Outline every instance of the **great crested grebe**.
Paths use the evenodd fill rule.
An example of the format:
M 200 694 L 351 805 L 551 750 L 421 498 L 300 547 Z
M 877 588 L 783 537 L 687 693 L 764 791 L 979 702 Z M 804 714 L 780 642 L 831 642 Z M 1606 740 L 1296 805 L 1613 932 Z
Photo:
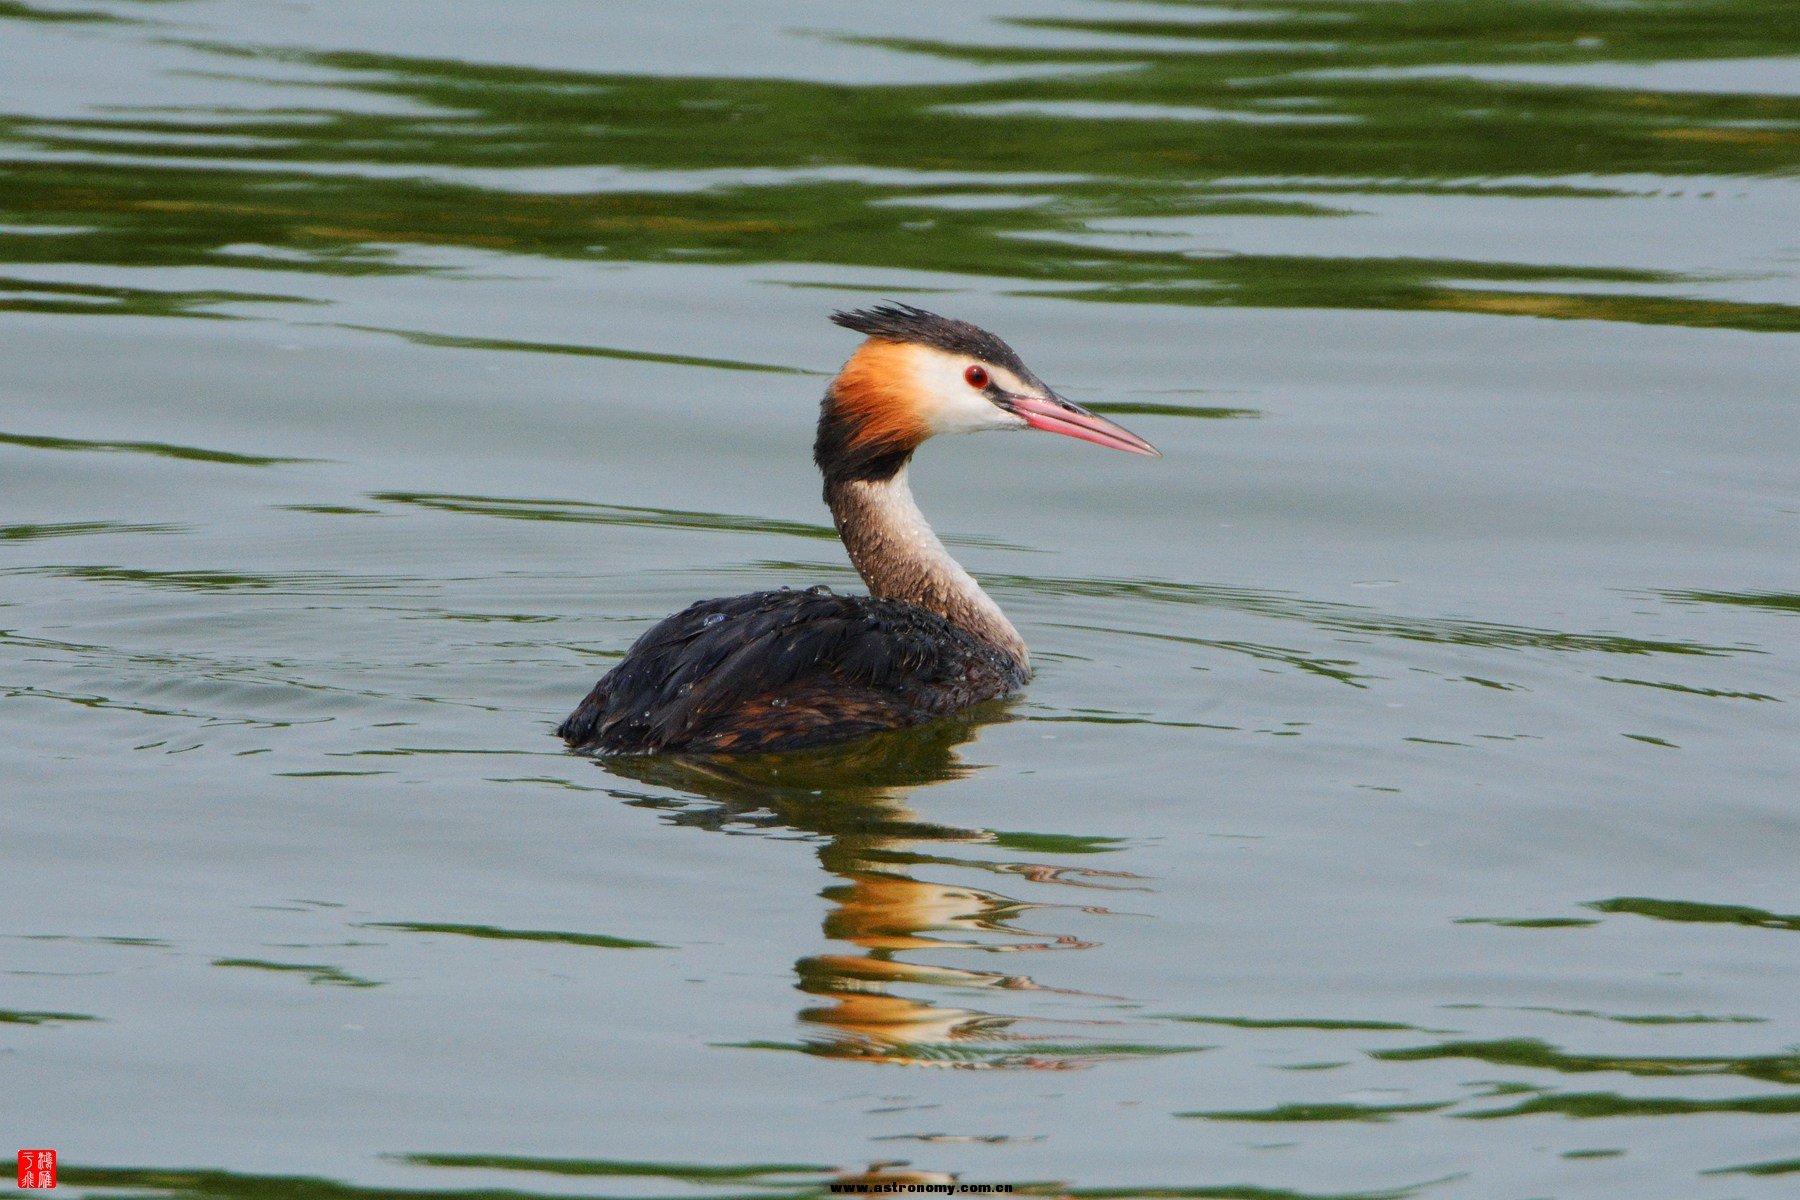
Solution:
M 1036 428 L 1139 454 L 1160 456 L 1146 440 L 1060 397 L 1033 374 L 1005 342 L 976 326 L 907 305 L 833 313 L 832 322 L 869 337 L 844 365 L 823 398 L 814 452 L 835 526 L 871 595 L 836 595 L 823 588 L 767 591 L 698 602 L 647 630 L 556 731 L 573 749 L 604 754 L 777 752 L 809 747 L 926 721 L 1018 690 L 1031 676 L 1027 648 L 1013 624 L 935 536 L 912 498 L 905 469 L 914 451 L 933 434 Z

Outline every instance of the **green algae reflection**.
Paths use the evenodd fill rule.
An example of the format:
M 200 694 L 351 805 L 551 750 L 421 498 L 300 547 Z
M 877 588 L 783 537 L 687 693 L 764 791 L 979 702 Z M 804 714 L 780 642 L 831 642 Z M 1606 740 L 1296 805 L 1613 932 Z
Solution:
M 1591 902 L 1585 906 L 1599 912 L 1631 914 L 1669 922 L 1736 925 L 1775 930 L 1800 931 L 1800 914 L 1779 914 L 1747 906 L 1640 897 L 1621 897 Z
M 0 1024 L 12 1024 L 34 1026 L 96 1021 L 100 1018 L 91 1015 L 65 1012 L 13 1010 L 0 1009 Z
M 1199 252 L 1166 246 L 1142 221 L 1175 219 L 1228 231 L 1234 221 L 1340 221 L 1362 195 L 1502 196 L 1516 201 L 1655 193 L 1642 179 L 1789 178 L 1800 163 L 1800 96 L 1642 90 L 1595 81 L 1599 66 L 1795 54 L 1800 35 L 1780 0 L 1667 0 L 1611 6 L 1570 0 L 1277 3 L 1249 0 L 1229 6 L 1171 5 L 1156 19 L 1126 19 L 1099 3 L 1088 18 L 1033 21 L 1032 45 L 883 42 L 894 53 L 1007 69 L 1003 76 L 924 84 L 603 74 L 401 56 L 190 44 L 186 52 L 254 80 L 298 65 L 329 72 L 340 90 L 407 101 L 402 111 L 313 108 L 127 110 L 75 117 L 0 116 L 0 260 L 18 264 L 207 265 L 327 274 L 424 270 L 395 249 L 419 245 L 608 261 L 823 265 L 985 276 L 1080 299 L 1185 304 L 1430 310 L 1774 331 L 1800 330 L 1800 306 L 1699 295 L 1712 280 L 1647 267 L 1307 252 L 1302 228 L 1286 253 Z M 0 282 L 0 302 L 78 312 L 88 299 L 44 296 L 45 284 Z M 133 299 L 142 311 L 199 315 L 234 297 L 199 293 Z M 1503 68 L 1551 65 L 1571 71 L 1558 83 L 1507 81 Z M 558 171 L 577 182 L 546 193 L 540 179 Z M 0 21 L 33 16 L 9 6 Z
M 1518 1038 L 1487 1041 L 1461 1041 L 1367 1052 L 1376 1060 L 1407 1062 L 1446 1059 L 1466 1059 L 1498 1066 L 1549 1070 L 1562 1073 L 1620 1072 L 1638 1076 L 1730 1075 L 1783 1084 L 1800 1084 L 1800 1052 L 1747 1056 L 1734 1058 L 1628 1055 L 1571 1054 L 1538 1039 Z
M 243 958 L 222 958 L 213 960 L 212 965 L 216 967 L 248 969 L 283 974 L 304 976 L 307 983 L 356 988 L 368 988 L 381 986 L 381 981 L 371 980 L 352 975 L 334 966 L 323 964 L 302 964 Z
M 364 928 L 387 929 L 421 933 L 451 935 L 493 940 L 537 942 L 606 949 L 668 949 L 661 943 L 599 934 L 561 931 L 509 929 L 487 925 L 415 922 L 375 922 L 364 924 Z

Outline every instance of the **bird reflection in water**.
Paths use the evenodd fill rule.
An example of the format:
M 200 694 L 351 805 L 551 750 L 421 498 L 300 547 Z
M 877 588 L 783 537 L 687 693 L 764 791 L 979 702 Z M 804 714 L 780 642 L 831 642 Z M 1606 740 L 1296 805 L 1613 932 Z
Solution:
M 600 765 L 616 775 L 689 794 L 685 799 L 625 794 L 629 802 L 668 811 L 670 823 L 711 828 L 788 829 L 821 836 L 820 863 L 839 880 L 820 893 L 834 905 L 823 923 L 827 937 L 861 950 L 804 957 L 795 964 L 799 989 L 823 1002 L 801 1010 L 800 1019 L 817 1032 L 797 1045 L 757 1044 L 868 1062 L 972 1068 L 1061 1069 L 1085 1064 L 1120 1047 L 1084 1046 L 1081 1038 L 1029 1036 L 1018 1026 L 1040 1020 L 954 1007 L 895 993 L 902 986 L 1012 992 L 1057 992 L 1021 974 L 910 962 L 900 956 L 913 952 L 1013 952 L 1090 949 L 1094 944 L 1071 936 L 1027 932 L 1013 923 L 1028 915 L 1066 906 L 1023 902 L 984 888 L 937 883 L 913 877 L 913 869 L 939 864 L 1080 887 L 1127 888 L 1135 876 L 1039 863 L 999 861 L 934 852 L 937 846 L 993 844 L 996 832 L 925 822 L 906 802 L 914 790 L 972 774 L 956 753 L 983 725 L 1008 718 L 1005 703 L 993 703 L 947 719 L 812 751 L 751 757 L 682 758 L 662 756 L 606 759 Z

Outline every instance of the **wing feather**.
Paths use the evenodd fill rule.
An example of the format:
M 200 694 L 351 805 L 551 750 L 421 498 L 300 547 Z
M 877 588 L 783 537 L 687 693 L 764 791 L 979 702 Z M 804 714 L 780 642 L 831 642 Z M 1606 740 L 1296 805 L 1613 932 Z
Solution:
M 935 614 L 908 604 L 813 590 L 753 593 L 697 603 L 650 628 L 557 731 L 574 748 L 609 753 L 676 751 L 744 752 L 796 748 L 924 720 L 1010 691 L 1025 682 L 1023 671 L 1009 657 Z

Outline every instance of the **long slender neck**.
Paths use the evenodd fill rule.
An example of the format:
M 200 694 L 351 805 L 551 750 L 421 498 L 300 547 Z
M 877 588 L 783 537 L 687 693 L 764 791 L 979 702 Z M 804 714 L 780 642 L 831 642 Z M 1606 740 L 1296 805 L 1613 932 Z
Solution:
M 1030 658 L 1023 639 L 997 605 L 952 557 L 929 526 L 913 499 L 904 466 L 885 480 L 827 479 L 824 496 L 853 563 L 875 597 L 905 601 L 936 613 L 1014 658 L 1027 671 Z

